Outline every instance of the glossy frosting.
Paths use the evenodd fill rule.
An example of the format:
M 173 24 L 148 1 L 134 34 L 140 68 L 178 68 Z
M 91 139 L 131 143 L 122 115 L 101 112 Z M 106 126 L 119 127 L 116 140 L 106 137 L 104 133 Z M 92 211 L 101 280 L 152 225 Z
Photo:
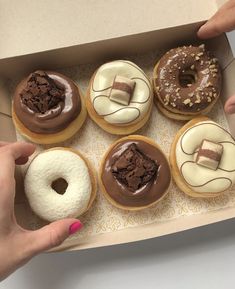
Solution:
M 150 108 L 152 101 L 152 91 L 150 83 L 146 75 L 138 66 L 133 63 L 129 61 L 121 60 L 117 60 L 105 64 L 100 67 L 96 72 L 90 87 L 90 95 L 91 101 L 96 112 L 100 116 L 104 118 L 104 120 L 111 124 L 126 125 L 138 122 L 144 117 Z M 129 78 L 135 81 L 136 83 L 134 91 L 128 107 L 110 100 L 109 98 L 110 92 L 114 79 L 116 75 L 118 75 Z
M 207 108 L 220 94 L 221 86 L 221 76 L 219 64 L 217 59 L 210 56 L 209 52 L 206 51 L 204 45 L 198 47 L 192 46 L 185 46 L 172 49 L 165 54 L 159 61 L 156 72 L 157 75 L 154 75 L 154 81 L 155 91 L 157 92 L 158 98 L 165 108 L 171 111 L 176 111 L 184 113 L 195 113 Z M 194 71 L 196 76 L 195 83 L 185 87 L 180 84 L 179 77 L 181 73 L 189 70 Z
M 23 101 L 23 96 L 25 95 L 25 91 L 29 89 L 29 81 L 33 74 L 31 74 L 26 78 L 20 82 L 15 91 L 13 99 L 13 104 L 14 110 L 19 120 L 23 123 L 26 128 L 35 133 L 49 134 L 58 132 L 66 128 L 79 114 L 81 110 L 81 101 L 79 91 L 77 87 L 72 80 L 67 77 L 56 72 L 46 71 L 46 75 L 47 74 L 52 82 L 63 91 L 63 96 L 60 100 L 55 102 L 54 106 L 51 107 L 47 105 L 45 109 L 36 110 L 34 106 L 30 105 L 30 102 L 27 103 Z M 36 71 L 35 73 L 43 76 L 45 72 L 41 71 Z M 39 95 L 36 97 L 39 98 L 43 96 Z
M 124 140 L 119 142 L 108 154 L 105 161 L 101 177 L 102 181 L 107 193 L 118 203 L 124 206 L 133 207 L 139 207 L 148 205 L 156 201 L 161 198 L 166 191 L 171 181 L 171 177 L 170 168 L 166 159 L 163 153 L 154 146 L 144 141 L 138 140 Z M 137 190 L 133 190 L 133 185 L 131 189 L 118 180 L 113 172 L 113 167 L 118 158 L 127 150 L 129 146 L 135 144 L 140 152 L 152 161 L 156 162 L 157 171 L 153 178 L 150 179 L 147 183 L 143 185 Z
M 204 192 L 209 192 L 214 193 L 221 192 L 230 188 L 235 183 L 235 164 L 234 160 L 235 154 L 235 141 L 228 131 L 212 121 L 203 121 L 186 130 L 179 139 L 176 146 L 176 162 L 182 176 L 187 184 L 195 191 L 203 193 Z M 218 143 L 223 146 L 223 153 L 218 167 L 215 171 L 205 167 L 196 164 L 196 158 L 198 149 L 204 139 Z

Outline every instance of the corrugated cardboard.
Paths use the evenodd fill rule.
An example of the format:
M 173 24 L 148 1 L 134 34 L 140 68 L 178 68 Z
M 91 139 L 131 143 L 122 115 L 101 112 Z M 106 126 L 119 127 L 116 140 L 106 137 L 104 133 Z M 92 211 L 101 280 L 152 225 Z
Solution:
M 0 51 L 0 130 L 1 140 L 12 141 L 16 140 L 15 131 L 11 119 L 11 98 L 8 85 L 8 78 L 19 77 L 38 68 L 47 69 L 55 69 L 61 67 L 119 58 L 130 54 L 143 53 L 152 49 L 165 50 L 183 44 L 196 42 L 196 31 L 204 21 L 214 14 L 216 10 L 224 1 L 200 0 L 167 0 L 163 1 L 153 0 L 146 0 L 143 6 L 143 0 L 97 1 L 86 1 L 64 0 L 59 2 L 55 0 L 49 1 L 37 1 L 22 0 L 20 4 L 12 0 L 4 3 L 1 8 L 0 27 L 0 36 L 1 40 Z M 235 217 L 235 210 L 232 208 L 223 210 L 173 220 L 156 225 L 155 223 L 136 228 L 131 228 L 106 234 L 97 235 L 77 244 L 73 241 L 69 241 L 56 249 L 61 250 L 74 250 L 116 244 L 145 239 L 175 232 Z M 235 89 L 235 85 L 231 77 L 235 72 L 235 61 L 228 43 L 224 35 L 206 43 L 209 47 L 220 60 L 224 76 L 223 100 L 227 99 Z M 29 226 L 30 221 L 23 205 L 26 201 L 23 192 L 21 175 L 17 173 L 16 213 L 18 221 L 26 227 Z M 235 136 L 235 116 L 227 118 L 232 132 Z

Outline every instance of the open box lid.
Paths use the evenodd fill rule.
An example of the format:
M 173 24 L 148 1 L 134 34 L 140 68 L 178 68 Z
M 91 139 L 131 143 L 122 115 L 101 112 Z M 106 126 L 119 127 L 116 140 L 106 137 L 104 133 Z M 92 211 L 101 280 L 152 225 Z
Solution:
M 141 0 L 125 0 L 115 1 L 97 0 L 99 1 L 90 0 L 86 1 L 80 0 L 66 0 L 34 1 L 24 0 L 20 1 L 14 0 L 9 1 L 4 1 L 4 5 L 1 5 L 0 30 L 0 37 L 1 41 L 0 50 L 0 59 L 4 58 L 28 54 L 82 44 L 155 30 L 191 23 L 203 21 L 209 18 L 214 14 L 218 7 L 218 5 L 226 0 L 176 0 L 149 0 L 145 1 Z

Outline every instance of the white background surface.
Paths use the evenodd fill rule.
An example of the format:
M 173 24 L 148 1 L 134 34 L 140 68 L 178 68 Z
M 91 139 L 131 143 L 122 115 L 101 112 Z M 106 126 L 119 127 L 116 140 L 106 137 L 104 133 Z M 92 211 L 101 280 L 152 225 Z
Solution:
M 235 288 L 235 220 L 227 221 L 188 231 L 141 242 L 83 251 L 51 254 L 44 254 L 35 258 L 25 266 L 16 272 L 0 284 L 0 288 L 9 289 L 73 289 L 77 288 L 86 289 L 114 289 L 118 288 L 124 289 L 129 288 L 134 289 L 153 288 L 166 289 L 170 288 L 177 289 L 224 289 Z M 229 35 L 235 53 L 235 32 Z

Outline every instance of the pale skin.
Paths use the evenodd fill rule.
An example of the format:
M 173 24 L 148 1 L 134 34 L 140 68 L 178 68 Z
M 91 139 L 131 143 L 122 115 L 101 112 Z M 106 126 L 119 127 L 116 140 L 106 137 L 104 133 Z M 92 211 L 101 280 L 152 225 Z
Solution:
M 34 152 L 36 146 L 26 143 L 10 143 L 0 142 L 0 160 L 1 164 L 0 175 L 0 261 L 0 282 L 19 267 L 23 265 L 27 262 L 34 256 L 39 253 L 52 248 L 61 244 L 70 234 L 74 233 L 82 227 L 82 224 L 76 219 L 70 218 L 54 222 L 38 230 L 34 231 L 26 230 L 21 227 L 17 223 L 14 213 L 15 183 L 14 175 L 15 165 L 20 165 L 24 164 L 28 161 L 28 157 Z M 71 228 L 71 226 L 72 224 L 76 224 Z
M 229 1 L 228 1 L 219 9 L 215 15 L 200 28 L 197 34 L 199 38 L 204 39 L 212 38 L 217 36 L 223 33 L 224 32 L 229 32 L 235 29 L 235 0 L 231 0 Z M 225 104 L 224 109 L 226 113 L 231 114 L 235 113 L 235 91 L 233 95 L 229 98 Z
M 78 230 L 82 227 L 81 223 L 76 219 L 66 219 L 54 222 L 38 230 L 34 231 L 25 230 L 17 224 L 14 214 L 15 180 L 14 178 L 15 164 L 19 165 L 24 164 L 28 161 L 28 157 L 34 152 L 35 148 L 32 144 L 20 143 L 15 143 L 11 144 L 0 142 L 0 161 L 1 165 L 0 176 L 0 260 L 5 260 L 0 262 L 0 281 L 30 260 L 35 255 L 59 245 L 72 233 Z M 212 38 L 219 35 L 224 32 L 232 31 L 235 27 L 235 0 L 231 0 L 224 4 L 220 9 L 212 18 L 199 29 L 198 33 L 198 37 L 202 39 Z M 229 98 L 225 105 L 225 109 L 226 113 L 235 113 L 235 95 Z M 71 230 L 71 224 L 75 224 L 75 230 Z

